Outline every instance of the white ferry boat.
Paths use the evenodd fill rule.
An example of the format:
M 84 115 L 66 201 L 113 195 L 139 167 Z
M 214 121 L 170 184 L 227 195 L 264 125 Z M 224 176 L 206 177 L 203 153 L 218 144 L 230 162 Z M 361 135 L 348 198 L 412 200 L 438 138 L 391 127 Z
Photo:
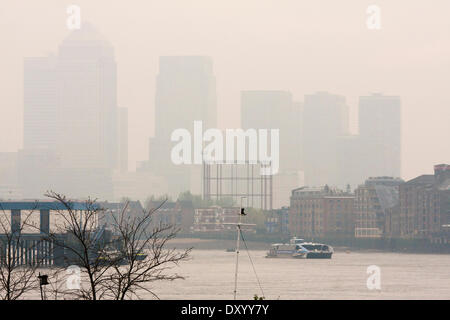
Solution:
M 332 247 L 325 244 L 309 242 L 305 242 L 304 239 L 296 238 L 295 237 L 291 239 L 289 244 L 272 244 L 270 249 L 265 258 L 295 258 L 318 259 L 330 259 L 334 251 Z
M 266 258 L 306 258 L 306 252 L 300 245 L 292 244 L 272 244 L 270 249 L 266 256 Z

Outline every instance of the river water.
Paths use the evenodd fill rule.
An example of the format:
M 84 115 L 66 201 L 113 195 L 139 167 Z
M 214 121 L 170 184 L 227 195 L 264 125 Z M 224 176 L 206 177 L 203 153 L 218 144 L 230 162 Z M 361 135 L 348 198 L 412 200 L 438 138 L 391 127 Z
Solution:
M 251 250 L 250 254 L 266 299 L 450 299 L 450 255 L 359 252 L 335 252 L 331 260 L 300 259 L 265 259 L 266 250 Z M 184 276 L 185 280 L 156 283 L 151 286 L 160 299 L 233 299 L 236 253 L 220 250 L 193 250 L 189 261 L 183 262 L 172 271 Z M 246 250 L 242 250 L 239 259 L 238 286 L 238 299 L 252 299 L 254 294 L 262 295 Z M 367 279 L 371 276 L 367 272 L 367 268 L 373 264 L 379 267 L 380 290 L 367 288 Z M 152 299 L 151 295 L 144 298 Z

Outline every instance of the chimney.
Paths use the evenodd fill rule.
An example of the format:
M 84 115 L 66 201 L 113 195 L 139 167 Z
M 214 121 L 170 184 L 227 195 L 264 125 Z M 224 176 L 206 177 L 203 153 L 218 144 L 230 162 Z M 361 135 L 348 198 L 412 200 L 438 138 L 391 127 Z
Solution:
M 440 164 L 434 166 L 434 173 L 436 181 L 436 182 L 440 184 L 441 183 L 445 180 L 448 179 L 450 179 L 450 165 L 446 164 Z

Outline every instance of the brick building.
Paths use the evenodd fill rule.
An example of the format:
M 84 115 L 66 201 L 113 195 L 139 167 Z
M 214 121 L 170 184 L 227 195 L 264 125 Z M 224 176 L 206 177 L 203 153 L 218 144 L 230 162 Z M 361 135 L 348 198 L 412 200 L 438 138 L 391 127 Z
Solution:
M 338 190 L 330 189 L 328 186 L 315 188 L 309 187 L 303 187 L 293 190 L 291 196 L 291 204 L 289 212 L 289 230 L 291 235 L 307 238 L 308 237 L 329 237 L 352 236 L 354 231 L 353 215 L 354 197 L 352 194 Z
M 406 238 L 443 238 L 449 241 L 450 229 L 450 165 L 444 164 L 434 166 L 434 175 L 422 175 L 408 181 L 404 184 L 400 186 L 400 210 L 399 214 L 400 226 L 400 236 Z
M 403 179 L 388 177 L 377 177 L 367 179 L 364 184 L 359 186 L 355 191 L 355 237 L 362 238 L 375 238 L 382 237 L 388 234 L 392 234 L 398 227 L 398 220 L 396 220 L 396 213 L 398 212 L 399 196 L 399 186 L 403 183 Z

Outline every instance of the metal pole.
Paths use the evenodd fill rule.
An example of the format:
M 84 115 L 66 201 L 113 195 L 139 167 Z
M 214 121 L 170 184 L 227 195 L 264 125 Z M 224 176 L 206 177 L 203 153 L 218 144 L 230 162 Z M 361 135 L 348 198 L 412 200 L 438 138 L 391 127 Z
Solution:
M 39 278 L 38 276 L 40 283 L 40 288 L 41 300 L 44 300 L 43 294 L 43 290 L 41 281 L 40 276 L 41 276 L 39 271 Z
M 241 215 L 239 211 L 239 221 L 237 225 L 237 234 L 236 253 L 236 260 L 235 277 L 234 296 L 234 300 L 236 300 L 237 291 L 237 287 L 238 269 L 238 262 L 239 254 L 240 236 L 240 231 Z
M 237 294 L 237 289 L 238 269 L 238 264 L 240 240 L 240 235 L 241 229 L 240 231 L 241 223 L 241 219 L 242 203 L 242 199 L 247 197 L 241 197 L 241 204 L 239 212 L 238 211 L 239 218 L 237 226 L 237 233 L 236 252 L 236 261 L 235 276 L 234 295 L 234 300 L 236 300 Z

